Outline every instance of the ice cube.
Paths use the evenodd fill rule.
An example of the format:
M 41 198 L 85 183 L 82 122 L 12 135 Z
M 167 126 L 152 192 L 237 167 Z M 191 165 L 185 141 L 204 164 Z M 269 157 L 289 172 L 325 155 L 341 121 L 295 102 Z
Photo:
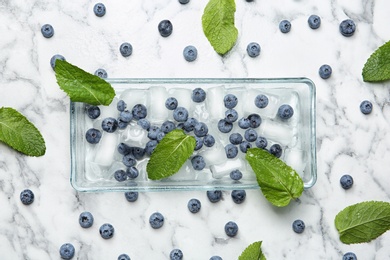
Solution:
M 224 147 L 219 141 L 215 141 L 217 142 L 211 147 L 206 147 L 203 151 L 199 153 L 204 159 L 207 166 L 216 165 L 218 165 L 224 163 L 227 159 Z
M 124 101 L 127 105 L 127 110 L 131 111 L 133 107 L 137 104 L 142 104 L 146 106 L 148 109 L 148 90 L 142 89 L 127 89 L 121 94 L 119 99 Z M 116 107 L 116 102 L 115 105 Z
M 223 118 L 225 117 L 225 111 L 226 109 L 224 105 L 224 101 L 225 91 L 224 87 L 220 86 L 216 86 L 218 87 L 213 87 L 209 89 L 208 89 L 206 97 L 206 107 L 209 113 L 210 119 L 210 120 L 214 121 L 218 121 Z
M 131 146 L 133 146 L 144 147 L 149 140 L 147 136 L 147 131 L 140 126 L 138 125 L 134 122 L 132 122 L 125 130 L 121 136 L 120 138 L 120 142 L 123 142 Z
M 193 168 L 190 160 L 187 160 L 182 166 L 177 173 L 176 173 L 168 178 L 171 180 L 177 181 L 179 180 L 183 181 L 184 180 L 194 180 L 195 178 L 195 174 L 197 173 L 193 173 L 196 171 Z
M 288 125 L 281 122 L 269 120 L 263 120 L 263 121 L 260 126 L 259 133 L 262 136 L 268 139 L 270 139 L 284 146 L 288 145 L 292 146 L 296 143 L 297 137 L 297 133 L 296 129 L 291 127 Z
M 113 163 L 116 150 L 118 143 L 119 135 L 118 135 L 114 133 L 109 133 L 103 132 L 102 137 L 96 149 L 95 157 L 93 161 L 98 164 L 102 166 L 108 166 L 112 164 Z
M 122 170 L 126 171 L 126 166 L 121 162 L 115 161 L 117 162 L 113 162 L 109 168 L 108 168 L 106 176 L 110 179 L 116 181 L 114 175 L 117 170 Z
M 102 179 L 106 179 L 108 178 L 107 174 L 108 168 L 108 166 L 103 166 L 97 163 L 93 162 L 87 162 L 86 167 L 85 178 L 90 181 L 97 181 Z
M 117 118 L 118 118 L 119 114 L 119 111 L 118 111 L 116 106 L 118 101 L 119 100 L 115 97 L 112 102 L 109 106 L 99 106 L 100 110 L 100 117 L 98 118 L 103 119 L 108 117 Z
M 227 159 L 224 163 L 216 165 L 211 165 L 210 169 L 213 177 L 214 178 L 218 179 L 229 175 L 232 170 L 238 169 L 243 172 L 246 168 L 246 164 L 244 160 L 240 158 L 235 158 L 237 159 Z
M 169 111 L 165 106 L 165 103 L 168 97 L 168 93 L 165 87 L 155 86 L 153 86 L 149 88 L 149 105 L 150 103 L 148 114 L 148 119 L 153 123 L 160 123 L 160 124 L 167 120 Z
M 284 162 L 296 171 L 302 176 L 306 167 L 307 159 L 307 152 L 300 149 L 292 148 L 293 149 L 287 148 L 285 151 Z
M 192 90 L 191 89 L 179 88 L 174 88 L 170 90 L 168 96 L 170 97 L 174 97 L 177 99 L 178 103 L 178 107 L 183 107 L 187 109 L 190 117 L 193 115 L 194 111 L 194 102 L 193 102 L 191 97 L 192 93 Z M 171 115 L 173 114 L 171 113 L 170 113 Z

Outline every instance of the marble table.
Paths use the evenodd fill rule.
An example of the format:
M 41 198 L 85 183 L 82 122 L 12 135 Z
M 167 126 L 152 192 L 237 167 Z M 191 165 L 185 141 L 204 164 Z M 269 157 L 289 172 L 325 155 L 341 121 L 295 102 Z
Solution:
M 72 243 L 76 249 L 75 259 L 115 259 L 122 253 L 126 253 L 133 259 L 169 259 L 169 252 L 174 248 L 181 248 L 185 259 L 207 259 L 216 254 L 225 259 L 237 259 L 246 246 L 255 241 L 263 241 L 262 247 L 267 259 L 342 259 L 343 253 L 353 251 L 359 259 L 390 259 L 390 234 L 386 233 L 370 243 L 350 245 L 341 243 L 334 225 L 334 217 L 344 207 L 361 201 L 374 200 L 389 201 L 390 112 L 388 83 L 371 84 L 363 82 L 361 74 L 364 63 L 374 50 L 390 39 L 390 4 L 387 0 L 331 1 L 297 0 L 253 1 L 236 0 L 237 9 L 235 19 L 239 34 L 237 42 L 231 52 L 223 57 L 215 53 L 202 32 L 201 16 L 207 0 L 191 0 L 189 4 L 182 5 L 176 0 L 106 1 L 107 14 L 99 19 L 92 11 L 95 1 L 1 0 L 0 5 L 0 106 L 17 108 L 40 129 L 46 141 L 47 149 L 45 156 L 36 158 L 24 156 L 0 143 L 0 258 L 5 260 L 24 259 L 59 259 L 59 248 L 64 242 Z M 133 204 L 126 201 L 123 193 L 79 193 L 72 188 L 69 181 L 70 172 L 69 99 L 59 88 L 48 60 L 56 53 L 64 55 L 68 61 L 92 73 L 99 68 L 105 68 L 110 78 L 185 77 L 309 77 L 317 86 L 317 140 L 318 180 L 314 186 L 285 208 L 276 208 L 266 201 L 259 189 L 247 190 L 246 202 L 239 205 L 233 203 L 229 191 L 223 191 L 223 200 L 214 204 L 209 202 L 204 191 L 142 193 Z M 339 23 L 346 18 L 353 19 L 358 27 L 350 39 L 339 34 Z M 167 221 L 161 230 L 153 230 L 148 223 L 149 215 L 157 210 L 163 213 Z M 171 20 L 175 30 L 170 37 L 163 38 L 158 34 L 157 25 L 163 19 Z M 91 211 L 95 218 L 94 226 L 83 230 L 78 223 L 78 215 L 84 211 Z M 102 223 L 111 223 L 117 230 L 111 240 L 101 239 L 98 230 Z M 189 44 L 198 48 L 198 59 L 190 64 L 183 59 L 182 50 Z M 20 192 L 27 187 L 35 193 L 35 202 L 27 207 L 18 200 Z M 234 238 L 228 238 L 224 233 L 223 225 L 232 219 L 239 225 L 239 234 Z M 258 42 L 262 49 L 259 57 L 251 58 L 245 53 L 248 42 Z M 340 176 L 347 173 L 353 176 L 355 183 L 351 190 L 343 190 L 339 183 Z M 199 214 L 191 214 L 186 207 L 190 198 L 197 198 L 203 203 Z M 119 45 L 126 40 L 133 45 L 133 54 L 126 59 L 119 54 Z M 311 14 L 318 14 L 322 20 L 320 28 L 314 31 L 308 27 L 307 20 Z M 324 80 L 319 77 L 318 70 L 322 64 L 330 64 L 333 70 L 331 78 Z M 302 219 L 307 224 L 304 233 L 298 235 L 292 231 L 291 224 L 296 219 Z M 43 38 L 39 28 L 46 23 L 53 25 L 56 34 L 50 39 Z M 373 103 L 373 113 L 364 116 L 359 109 L 360 102 L 366 99 Z M 287 35 L 279 32 L 278 25 L 283 18 L 291 21 L 292 29 Z

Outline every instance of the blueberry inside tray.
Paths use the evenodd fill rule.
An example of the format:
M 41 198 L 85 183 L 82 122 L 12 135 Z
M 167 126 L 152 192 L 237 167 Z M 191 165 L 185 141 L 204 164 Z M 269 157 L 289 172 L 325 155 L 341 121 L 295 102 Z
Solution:
M 259 188 L 255 176 L 245 159 L 245 155 L 236 144 L 239 153 L 233 158 L 227 158 L 225 148 L 230 142 L 229 138 L 232 133 L 239 133 L 245 139 L 245 129 L 240 128 L 238 121 L 233 122 L 233 129 L 227 133 L 222 133 L 218 127 L 218 122 L 225 117 L 226 108 L 223 98 L 228 94 L 233 94 L 237 99 L 237 104 L 234 108 L 238 115 L 238 119 L 245 118 L 254 113 L 261 116 L 261 124 L 253 129 L 257 135 L 267 139 L 266 149 L 278 144 L 282 149 L 280 158 L 297 171 L 303 179 L 306 189 L 312 187 L 316 180 L 315 114 L 315 86 L 309 79 L 303 78 L 275 79 L 255 79 L 108 79 L 116 92 L 116 96 L 110 106 L 100 106 L 100 116 L 95 119 L 89 118 L 86 112 L 87 105 L 82 103 L 71 103 L 70 115 L 71 127 L 71 184 L 78 191 L 158 191 L 181 190 L 238 189 Z M 122 163 L 123 156 L 118 150 L 118 144 L 123 143 L 131 147 L 139 147 L 143 149 L 150 140 L 147 130 L 143 129 L 134 118 L 125 128 L 109 133 L 102 130 L 102 121 L 108 117 L 118 118 L 119 112 L 116 105 L 120 99 L 126 102 L 128 111 L 138 104 L 144 105 L 147 110 L 146 118 L 152 126 L 160 126 L 168 120 L 174 123 L 176 127 L 183 127 L 174 118 L 173 111 L 166 108 L 165 103 L 170 96 L 177 99 L 179 107 L 184 107 L 188 112 L 188 117 L 203 123 L 208 127 L 208 133 L 214 137 L 216 143 L 211 147 L 203 146 L 192 155 L 201 155 L 207 165 L 201 170 L 195 170 L 190 158 L 175 175 L 158 181 L 148 179 L 146 169 L 149 158 L 148 154 L 138 159 L 135 166 L 139 172 L 137 177 L 126 176 L 122 182 L 115 179 L 115 172 L 121 170 L 126 171 L 127 167 Z M 100 130 L 102 135 L 98 144 L 92 144 L 86 141 L 85 133 L 92 128 Z M 288 120 L 278 117 L 278 108 L 287 103 L 295 112 Z M 199 102 L 194 102 L 191 97 L 195 88 L 202 88 L 206 94 L 206 100 Z M 268 99 L 268 105 L 262 109 L 255 105 L 255 98 L 259 95 L 265 95 Z M 242 178 L 235 180 L 231 178 L 230 173 L 238 169 L 242 174 Z M 256 147 L 256 141 L 249 142 L 252 147 Z M 195 135 L 192 130 L 189 135 Z

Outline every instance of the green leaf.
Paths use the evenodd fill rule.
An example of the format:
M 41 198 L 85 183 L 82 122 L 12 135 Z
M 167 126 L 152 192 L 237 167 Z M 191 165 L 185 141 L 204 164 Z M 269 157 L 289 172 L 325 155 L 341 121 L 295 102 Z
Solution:
M 257 181 L 266 199 L 274 205 L 280 207 L 287 206 L 292 199 L 296 199 L 302 194 L 304 187 L 303 181 L 296 171 L 286 164 L 281 160 L 263 149 L 255 148 L 249 148 L 246 154 L 246 158 L 256 175 Z
M 369 58 L 366 62 L 363 68 L 362 74 L 363 76 L 363 80 L 367 82 L 376 82 L 388 80 L 390 79 L 390 41 L 389 41 L 376 50 Z
M 234 14 L 236 10 L 235 0 L 210 0 L 204 9 L 204 13 L 202 17 L 202 25 L 204 33 L 216 52 L 221 55 L 225 54 L 230 50 L 231 50 L 237 40 L 238 32 L 237 28 L 234 25 Z
M 41 156 L 45 154 L 46 149 L 45 142 L 41 134 L 37 128 L 24 116 L 13 108 L 3 107 L 0 110 L 0 140 L 9 146 L 18 151 L 24 154 L 31 156 Z
M 147 171 L 149 179 L 156 180 L 162 179 L 170 176 L 176 173 L 190 156 L 191 156 L 194 150 L 196 145 L 196 141 L 194 137 L 185 134 L 183 130 L 177 129 L 168 133 L 164 137 L 156 147 L 151 156 L 148 162 L 147 167 Z
M 248 246 L 242 253 L 239 257 L 238 260 L 267 260 L 262 252 L 261 247 L 262 241 L 257 241 Z
M 57 80 L 57 82 L 61 89 L 68 94 L 68 95 L 73 102 L 82 102 L 87 103 L 93 105 L 109 105 L 112 101 L 115 96 L 115 92 L 111 85 L 107 82 L 99 77 L 91 74 L 63 60 L 57 59 L 55 67 L 55 73 Z
M 338 213 L 335 218 L 335 224 L 337 231 L 338 229 L 340 239 L 343 243 L 348 244 L 361 243 L 368 242 L 378 237 L 390 229 L 390 203 L 377 201 L 371 201 L 367 202 L 363 202 L 346 207 L 346 208 Z

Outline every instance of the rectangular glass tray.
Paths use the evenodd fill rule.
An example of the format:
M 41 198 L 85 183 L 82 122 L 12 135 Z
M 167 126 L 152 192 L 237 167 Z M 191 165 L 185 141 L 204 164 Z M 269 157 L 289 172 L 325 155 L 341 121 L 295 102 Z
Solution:
M 71 184 L 77 191 L 94 192 L 117 191 L 162 191 L 185 190 L 205 190 L 218 189 L 223 190 L 259 188 L 254 173 L 245 159 L 245 154 L 239 151 L 236 159 L 226 159 L 224 147 L 229 141 L 229 135 L 234 132 L 239 132 L 244 136 L 244 130 L 238 127 L 237 121 L 233 123 L 233 130 L 226 135 L 217 130 L 218 120 L 223 118 L 226 109 L 223 102 L 224 95 L 230 93 L 237 96 L 239 102 L 235 108 L 240 118 L 256 112 L 262 119 L 261 125 L 255 129 L 259 136 L 265 136 L 268 141 L 267 150 L 274 143 L 280 144 L 283 150 L 280 158 L 296 170 L 303 179 L 305 189 L 312 187 L 316 181 L 316 159 L 315 84 L 308 78 L 280 78 L 270 79 L 248 78 L 225 78 L 131 79 L 106 79 L 116 91 L 116 96 L 109 108 L 101 106 L 101 116 L 93 121 L 87 116 L 85 103 L 71 102 L 70 109 L 71 172 Z M 210 148 L 204 146 L 193 154 L 200 154 L 205 158 L 206 166 L 202 171 L 195 171 L 188 159 L 178 173 L 168 178 L 158 181 L 148 180 L 146 170 L 147 156 L 136 164 L 140 174 L 137 178 L 120 182 L 114 178 L 114 172 L 119 169 L 127 170 L 121 161 L 122 157 L 115 148 L 121 141 L 131 146 L 144 147 L 148 140 L 147 133 L 134 120 L 123 130 L 118 130 L 114 133 L 108 133 L 101 130 L 101 120 L 109 116 L 118 118 L 117 102 L 122 98 L 130 111 L 136 103 L 144 104 L 148 110 L 147 119 L 154 125 L 160 126 L 166 120 L 174 121 L 172 111 L 165 108 L 165 100 L 171 96 L 176 97 L 179 104 L 189 110 L 189 116 L 206 123 L 209 128 L 209 133 L 215 137 L 216 144 Z M 98 144 L 93 145 L 86 142 L 85 132 L 92 127 L 99 129 L 102 133 L 102 138 Z M 287 120 L 282 120 L 276 115 L 280 104 L 290 104 L 294 110 L 294 116 Z M 195 103 L 190 99 L 193 88 L 203 88 L 206 92 L 206 100 L 200 103 Z M 255 107 L 254 100 L 258 94 L 265 94 L 269 100 L 268 106 L 262 109 Z M 243 173 L 243 177 L 237 181 L 231 179 L 228 173 L 237 168 Z M 251 144 L 255 148 L 255 141 Z

